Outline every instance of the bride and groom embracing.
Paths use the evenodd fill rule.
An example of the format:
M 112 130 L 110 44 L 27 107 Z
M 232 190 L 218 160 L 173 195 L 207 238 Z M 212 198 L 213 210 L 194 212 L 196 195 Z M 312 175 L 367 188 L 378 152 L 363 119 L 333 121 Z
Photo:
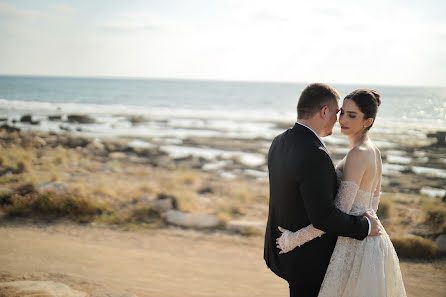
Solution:
M 346 96 L 340 109 L 338 103 L 341 95 L 333 88 L 324 84 L 312 84 L 303 89 L 297 106 L 298 118 L 296 125 L 273 139 L 268 155 L 268 162 L 270 189 L 269 213 L 265 237 L 264 258 L 268 267 L 277 275 L 289 282 L 290 296 L 308 296 L 395 297 L 406 296 L 398 258 L 388 235 L 380 223 L 376 215 L 380 196 L 382 165 L 380 153 L 369 137 L 367 132 L 372 127 L 381 101 L 379 93 L 373 90 L 359 89 Z M 339 121 L 342 133 L 349 138 L 350 150 L 344 158 L 335 168 L 321 138 L 331 134 L 340 110 Z

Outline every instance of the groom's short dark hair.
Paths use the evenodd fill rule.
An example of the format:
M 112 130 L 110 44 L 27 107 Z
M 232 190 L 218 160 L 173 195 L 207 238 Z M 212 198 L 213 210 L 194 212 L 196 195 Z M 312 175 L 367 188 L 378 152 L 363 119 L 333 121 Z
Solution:
M 320 83 L 314 83 L 307 86 L 302 92 L 299 99 L 297 107 L 298 119 L 309 119 L 323 107 L 326 106 L 330 106 L 334 103 L 340 99 L 340 95 L 336 89 L 326 84 Z

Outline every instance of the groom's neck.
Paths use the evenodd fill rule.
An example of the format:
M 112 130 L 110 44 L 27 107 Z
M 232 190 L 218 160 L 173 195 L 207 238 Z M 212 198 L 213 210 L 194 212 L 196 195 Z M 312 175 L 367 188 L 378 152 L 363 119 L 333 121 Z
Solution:
M 321 123 L 318 122 L 317 119 L 312 118 L 310 119 L 297 119 L 297 122 L 306 126 L 312 129 L 315 133 L 321 137 L 323 137 L 322 133 L 323 129 Z

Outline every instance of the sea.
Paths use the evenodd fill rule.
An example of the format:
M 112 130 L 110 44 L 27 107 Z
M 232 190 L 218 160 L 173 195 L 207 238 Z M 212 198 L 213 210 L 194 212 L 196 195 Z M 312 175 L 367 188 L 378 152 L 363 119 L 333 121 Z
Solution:
M 19 76 L 0 76 L 0 125 L 4 123 L 17 126 L 23 129 L 59 132 L 69 130 L 76 134 L 100 137 L 131 137 L 135 145 L 151 146 L 150 139 L 162 140 L 166 145 L 165 150 L 175 157 L 183 157 L 188 154 L 209 158 L 228 153 L 212 147 L 187 147 L 182 143 L 189 138 L 221 138 L 245 140 L 263 139 L 263 152 L 267 151 L 270 141 L 287 127 L 293 126 L 296 119 L 296 107 L 299 95 L 308 83 L 254 82 L 166 79 L 120 78 L 86 78 Z M 409 162 L 398 147 L 429 142 L 428 134 L 446 130 L 446 87 L 423 87 L 346 84 L 331 84 L 343 97 L 355 89 L 362 88 L 374 89 L 381 93 L 382 102 L 371 134 L 375 136 L 378 147 L 393 150 L 394 154 L 390 156 L 390 171 Z M 326 142 L 333 145 L 339 151 L 348 152 L 348 143 L 337 125 L 333 135 L 326 138 Z M 249 165 L 265 164 L 265 157 L 256 153 L 237 151 Z M 72 114 L 87 115 L 95 119 L 95 123 L 87 124 L 69 123 L 63 119 Z M 40 121 L 38 126 L 20 122 L 20 117 L 30 114 L 34 121 Z M 50 121 L 47 116 L 62 116 L 62 122 Z M 136 125 L 131 119 L 135 117 L 145 119 Z M 446 170 L 436 168 L 441 176 L 446 176 Z
M 16 116 L 28 111 L 36 115 L 64 113 L 80 113 L 106 117 L 125 114 L 142 115 L 151 118 L 163 118 L 173 121 L 177 119 L 194 119 L 265 122 L 295 121 L 296 115 L 296 105 L 300 93 L 307 84 L 303 83 L 251 82 L 159 79 L 80 78 L 50 77 L 0 76 L 0 112 L 7 116 Z M 422 128 L 430 130 L 446 129 L 446 87 L 405 87 L 397 86 L 345 85 L 331 84 L 344 96 L 358 88 L 370 88 L 379 91 L 382 97 L 382 102 L 376 123 L 382 127 L 395 124 L 409 128 Z

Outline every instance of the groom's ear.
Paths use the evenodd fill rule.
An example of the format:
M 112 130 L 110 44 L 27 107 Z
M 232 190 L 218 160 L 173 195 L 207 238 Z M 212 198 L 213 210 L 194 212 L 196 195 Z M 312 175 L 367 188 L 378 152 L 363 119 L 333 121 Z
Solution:
M 325 120 L 328 116 L 329 112 L 328 106 L 325 106 L 320 109 L 320 114 L 321 118 Z

